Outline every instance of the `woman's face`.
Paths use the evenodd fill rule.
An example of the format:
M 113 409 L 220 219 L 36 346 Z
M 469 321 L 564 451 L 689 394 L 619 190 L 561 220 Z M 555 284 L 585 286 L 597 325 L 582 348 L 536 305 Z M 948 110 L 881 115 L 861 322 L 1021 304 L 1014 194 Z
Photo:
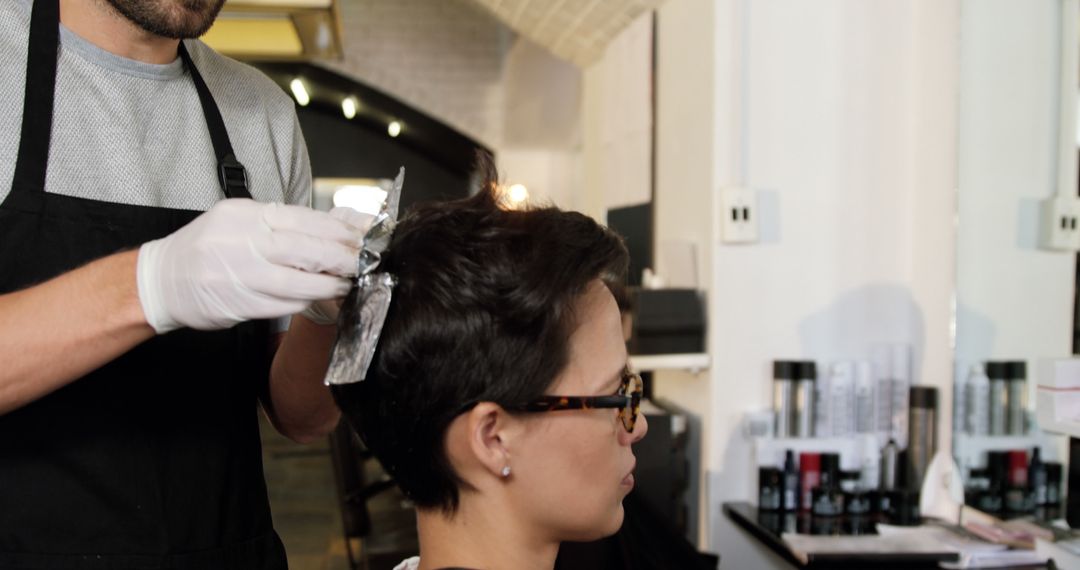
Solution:
M 620 528 L 623 518 L 622 500 L 634 486 L 633 470 L 636 462 L 630 446 L 646 435 L 647 423 L 643 415 L 639 415 L 632 434 L 625 431 L 616 409 L 593 409 L 527 414 L 523 421 L 527 422 L 524 437 L 510 457 L 515 488 L 514 499 L 521 512 L 532 518 L 535 525 L 555 540 L 594 540 L 614 533 Z M 627 360 L 621 316 L 613 296 L 600 280 L 591 283 L 575 308 L 578 327 L 570 337 L 569 364 L 547 393 L 551 395 L 568 396 L 614 395 L 619 390 Z

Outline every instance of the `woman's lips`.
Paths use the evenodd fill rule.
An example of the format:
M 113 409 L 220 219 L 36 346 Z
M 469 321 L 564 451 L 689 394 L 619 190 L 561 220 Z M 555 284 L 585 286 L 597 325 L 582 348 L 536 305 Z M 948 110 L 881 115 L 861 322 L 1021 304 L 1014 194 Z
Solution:
M 635 483 L 634 472 L 636 468 L 636 461 L 635 461 L 628 473 L 625 475 L 620 484 L 624 486 L 632 489 Z

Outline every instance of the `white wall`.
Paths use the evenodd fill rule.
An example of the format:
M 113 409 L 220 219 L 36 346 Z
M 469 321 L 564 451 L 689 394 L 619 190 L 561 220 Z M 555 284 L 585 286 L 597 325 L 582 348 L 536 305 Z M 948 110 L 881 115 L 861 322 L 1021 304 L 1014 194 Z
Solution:
M 584 180 L 582 157 L 583 105 L 583 73 L 578 67 L 556 57 L 525 38 L 518 38 L 506 55 L 502 83 L 504 106 L 500 142 L 495 148 L 499 170 L 506 184 L 521 183 L 529 189 L 531 202 L 551 203 L 564 208 L 577 209 L 582 201 Z
M 1076 255 L 1037 250 L 1038 202 L 1056 192 L 1057 163 L 1060 2 L 1056 0 L 1032 0 L 1020 3 L 1003 0 L 966 0 L 963 4 L 960 105 L 959 208 L 957 331 L 957 366 L 961 375 L 972 362 L 990 359 L 1028 359 L 1070 356 L 1071 346 Z
M 580 148 L 562 148 L 558 147 L 544 148 L 499 147 L 497 151 L 497 165 L 504 184 L 524 184 L 529 191 L 531 204 L 552 204 L 564 209 L 579 210 L 578 206 L 581 201 L 581 190 L 584 184 L 582 174 L 583 168 Z
M 701 276 L 709 313 L 707 338 L 714 338 L 713 308 L 715 300 L 711 293 L 711 269 L 713 265 L 713 188 L 715 184 L 713 150 L 716 143 L 714 130 L 715 52 L 713 48 L 717 33 L 713 2 L 676 0 L 663 5 L 657 12 L 657 100 L 656 121 L 657 185 L 654 203 L 654 240 L 658 270 L 665 272 L 670 262 L 661 244 L 676 242 L 693 243 L 697 258 L 697 274 Z M 700 374 L 673 371 L 654 374 L 654 395 L 675 403 L 695 415 L 701 428 L 701 463 L 708 466 L 716 446 L 716 433 L 709 425 L 713 410 L 714 384 L 709 370 Z M 698 468 L 699 547 L 707 547 L 705 469 Z M 724 555 L 723 566 L 732 568 L 745 567 L 730 564 Z
M 865 356 L 872 341 L 911 342 L 917 349 L 916 379 L 941 388 L 944 434 L 949 407 L 951 298 L 953 277 L 952 220 L 956 181 L 955 150 L 958 2 L 870 3 L 855 0 L 746 2 L 718 0 L 670 2 L 659 10 L 657 241 L 688 240 L 696 244 L 709 304 L 709 348 L 714 364 L 707 375 L 665 374 L 658 378 L 657 393 L 701 414 L 706 421 L 704 478 L 711 481 L 704 518 L 710 525 L 701 541 L 722 553 L 726 565 L 739 568 L 769 567 L 775 563 L 718 513 L 721 501 L 752 499 L 757 485 L 748 466 L 751 449 L 738 430 L 744 412 L 770 407 L 770 360 L 800 356 L 824 360 Z M 719 244 L 715 199 L 719 188 L 741 182 L 760 190 L 763 242 L 749 247 Z
M 651 199 L 651 158 L 652 130 L 651 93 L 652 55 L 652 14 L 646 14 L 636 20 L 610 44 L 601 60 L 584 71 L 584 172 L 586 192 L 576 208 L 604 221 L 606 209 L 644 203 Z
M 356 78 L 401 99 L 490 147 L 501 144 L 504 105 L 503 74 L 504 60 L 513 43 L 515 34 L 487 11 L 468 0 L 350 0 L 338 3 L 344 32 L 344 60 L 324 63 L 331 69 Z

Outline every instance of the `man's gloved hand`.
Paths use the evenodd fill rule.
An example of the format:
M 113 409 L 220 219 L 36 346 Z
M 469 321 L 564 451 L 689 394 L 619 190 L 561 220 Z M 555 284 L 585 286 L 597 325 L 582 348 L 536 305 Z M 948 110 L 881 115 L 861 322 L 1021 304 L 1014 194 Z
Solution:
M 202 330 L 224 329 L 246 320 L 281 317 L 302 311 L 314 301 L 339 298 L 346 294 L 352 282 L 346 278 L 355 274 L 360 243 L 356 229 L 334 216 L 299 206 L 261 203 L 246 199 L 230 199 L 222 201 L 187 225 L 167 237 L 143 244 L 138 253 L 137 274 L 139 298 L 148 323 L 160 334 L 185 326 Z
M 323 325 L 329 325 L 336 324 L 340 308 L 343 300 L 341 296 L 333 299 L 313 301 L 300 315 L 316 324 Z M 345 222 L 355 234 L 358 240 L 362 240 L 374 220 L 374 216 L 348 207 L 336 207 L 329 211 L 330 216 Z M 354 257 L 354 262 L 358 261 Z

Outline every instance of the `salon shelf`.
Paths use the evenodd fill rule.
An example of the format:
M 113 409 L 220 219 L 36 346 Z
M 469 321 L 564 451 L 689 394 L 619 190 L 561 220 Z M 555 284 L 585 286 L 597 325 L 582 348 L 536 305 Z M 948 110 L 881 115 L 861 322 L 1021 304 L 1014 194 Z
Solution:
M 686 370 L 695 374 L 709 368 L 711 361 L 710 356 L 705 353 L 685 353 L 683 354 L 667 354 L 631 355 L 630 360 L 633 367 L 639 371 L 680 370 Z
M 1045 432 L 1054 435 L 1062 435 L 1074 438 L 1080 438 L 1080 421 L 1074 421 L 1072 422 L 1040 422 L 1040 428 Z
M 905 570 L 924 569 L 930 570 L 939 568 L 940 562 L 957 562 L 960 556 L 954 551 L 928 552 L 914 552 L 879 550 L 868 550 L 857 552 L 822 552 L 795 554 L 783 539 L 784 525 L 791 524 L 802 533 L 847 535 L 853 527 L 858 528 L 861 536 L 867 539 L 877 534 L 874 519 L 845 516 L 839 517 L 813 517 L 807 513 L 793 514 L 786 518 L 783 513 L 760 511 L 754 506 L 745 502 L 726 502 L 722 504 L 722 512 L 737 526 L 785 561 L 793 569 L 857 569 L 864 570 L 868 568 Z
M 962 433 L 954 433 L 952 447 L 953 457 L 962 474 L 966 474 L 973 468 L 981 467 L 986 465 L 987 451 L 1025 450 L 1029 451 L 1034 447 L 1040 448 L 1042 461 L 1059 461 L 1063 459 L 1056 443 L 1059 439 L 1056 433 L 1040 431 L 1035 431 L 1025 435 L 975 436 Z

